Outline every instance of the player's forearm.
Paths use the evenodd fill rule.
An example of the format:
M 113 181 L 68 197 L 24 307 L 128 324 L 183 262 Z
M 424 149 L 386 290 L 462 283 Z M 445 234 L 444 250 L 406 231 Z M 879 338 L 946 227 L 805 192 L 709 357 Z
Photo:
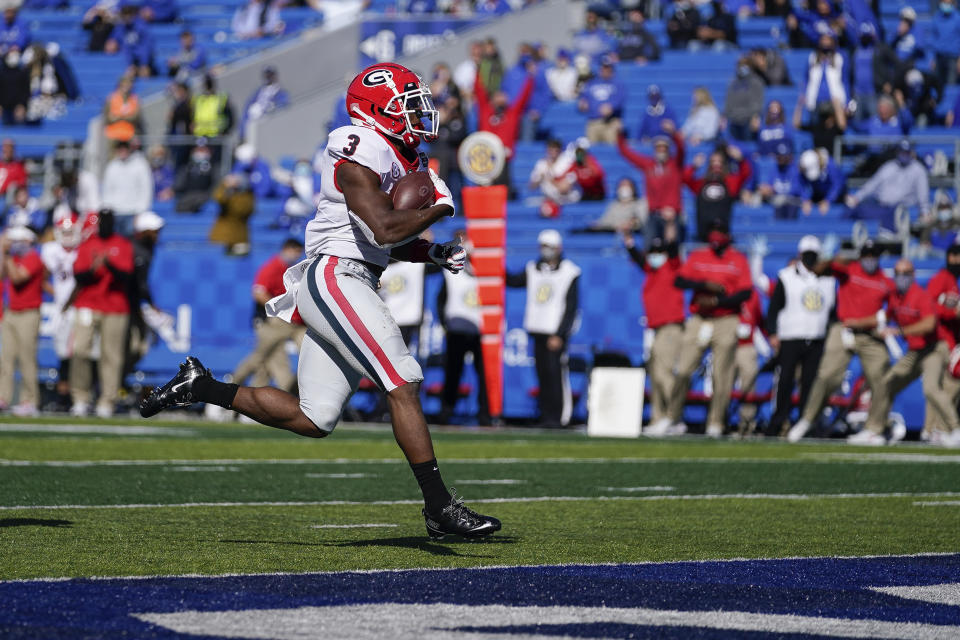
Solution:
M 450 207 L 445 205 L 435 205 L 424 209 L 414 210 L 393 210 L 383 216 L 379 216 L 377 228 L 372 229 L 376 241 L 382 245 L 392 244 L 420 234 L 437 221 L 450 215 Z

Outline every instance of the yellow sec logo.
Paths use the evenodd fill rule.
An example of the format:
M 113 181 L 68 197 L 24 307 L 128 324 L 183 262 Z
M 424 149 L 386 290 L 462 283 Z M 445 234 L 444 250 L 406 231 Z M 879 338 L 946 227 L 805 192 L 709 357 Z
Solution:
M 822 294 L 819 290 L 811 288 L 806 290 L 802 294 L 801 301 L 804 308 L 810 311 L 818 311 L 822 310 L 824 303 L 824 299 Z

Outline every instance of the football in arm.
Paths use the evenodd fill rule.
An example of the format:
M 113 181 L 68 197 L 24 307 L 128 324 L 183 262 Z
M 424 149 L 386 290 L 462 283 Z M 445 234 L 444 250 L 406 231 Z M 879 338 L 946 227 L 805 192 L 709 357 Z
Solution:
M 401 210 L 416 210 L 431 206 L 435 203 L 436 197 L 434 184 L 428 173 L 423 170 L 405 175 L 395 184 L 391 193 L 394 209 Z

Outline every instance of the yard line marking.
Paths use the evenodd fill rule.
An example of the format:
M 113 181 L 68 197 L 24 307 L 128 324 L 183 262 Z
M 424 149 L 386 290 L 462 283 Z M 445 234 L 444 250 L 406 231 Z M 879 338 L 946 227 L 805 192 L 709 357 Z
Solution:
M 660 491 L 674 491 L 676 487 L 668 486 L 640 486 L 638 487 L 599 487 L 604 490 L 613 492 L 617 491 L 630 492 L 644 492 L 651 491 L 655 492 Z
M 199 430 L 179 427 L 163 427 L 128 425 L 106 425 L 56 424 L 23 424 L 12 423 L 8 424 L 0 424 L 0 432 L 37 433 L 101 434 L 120 435 L 144 435 L 148 436 L 161 435 L 172 435 L 180 437 L 194 437 L 200 435 Z
M 935 604 L 954 606 L 960 606 L 960 583 L 947 583 L 943 584 L 916 586 L 899 586 L 869 587 L 874 591 L 907 599 L 918 600 Z
M 861 462 L 865 460 L 874 461 L 897 462 L 918 462 L 927 463 L 931 462 L 942 463 L 960 463 L 960 455 L 949 454 L 901 453 L 882 452 L 872 453 L 868 452 L 856 453 L 829 452 L 814 454 L 800 454 L 804 457 L 839 459 L 848 461 Z
M 930 497 L 960 497 L 960 492 L 892 492 L 886 493 L 789 494 L 701 494 L 634 496 L 550 496 L 487 498 L 470 500 L 475 503 L 526 503 L 549 502 L 605 501 L 657 501 L 680 500 L 688 501 L 737 500 L 794 500 L 799 501 L 823 499 L 876 499 Z M 402 499 L 400 500 L 358 501 L 335 500 L 329 501 L 271 501 L 223 502 L 157 503 L 78 505 L 1 505 L 0 511 L 25 510 L 75 510 L 98 509 L 144 509 L 167 508 L 277 506 L 286 507 L 315 506 L 356 506 L 373 505 L 382 506 L 422 504 L 422 499 Z
M 394 523 L 365 523 L 363 524 L 327 524 L 311 525 L 311 528 L 320 529 L 339 529 L 362 528 L 392 528 L 400 526 Z
M 215 465 L 213 466 L 174 466 L 164 470 L 166 471 L 181 472 L 208 472 L 212 471 L 219 472 L 237 472 L 241 470 L 238 467 Z
M 379 474 L 359 473 L 306 473 L 305 477 L 309 478 L 330 479 L 346 479 L 369 478 L 379 477 Z
M 464 485 L 516 485 L 525 483 L 525 480 L 509 479 L 459 479 L 452 482 L 454 483 Z
M 922 501 L 914 502 L 912 506 L 960 506 L 960 500 L 956 500 L 952 501 Z

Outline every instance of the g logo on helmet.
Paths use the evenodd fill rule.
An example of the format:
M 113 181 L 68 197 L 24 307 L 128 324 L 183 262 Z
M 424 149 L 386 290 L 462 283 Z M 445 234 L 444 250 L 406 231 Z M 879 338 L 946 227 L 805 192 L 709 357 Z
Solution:
M 369 71 L 362 79 L 362 84 L 369 87 L 373 87 L 387 84 L 393 77 L 393 73 L 388 69 L 379 68 Z

